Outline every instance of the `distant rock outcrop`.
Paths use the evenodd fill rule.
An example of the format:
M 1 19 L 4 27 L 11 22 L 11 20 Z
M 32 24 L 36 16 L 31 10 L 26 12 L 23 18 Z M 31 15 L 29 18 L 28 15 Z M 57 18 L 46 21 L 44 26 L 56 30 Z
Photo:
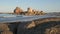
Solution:
M 14 13 L 17 14 L 21 14 L 23 11 L 21 8 L 17 7 L 14 9 Z
M 27 11 L 31 13 L 32 13 L 32 8 L 28 8 Z
M 34 13 L 32 10 L 32 8 L 27 8 L 27 10 L 25 14 L 26 15 L 33 15 Z
M 32 8 L 28 8 L 26 14 L 24 15 L 43 15 L 46 14 L 42 11 L 34 10 Z
M 29 16 L 30 15 L 42 15 L 46 14 L 42 11 L 34 10 L 31 8 L 27 8 L 27 10 L 28 11 L 24 12 L 23 11 L 21 8 L 17 7 L 16 7 L 14 11 L 15 14 L 20 14 Z

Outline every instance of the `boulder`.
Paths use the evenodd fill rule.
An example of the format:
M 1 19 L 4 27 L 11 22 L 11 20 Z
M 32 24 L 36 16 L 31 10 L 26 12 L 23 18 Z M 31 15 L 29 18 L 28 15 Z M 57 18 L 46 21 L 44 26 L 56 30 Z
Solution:
M 0 30 L 5 30 L 3 31 L 8 30 L 9 30 L 8 25 L 6 24 L 0 24 Z
M 31 13 L 32 13 L 32 8 L 28 8 L 27 11 Z
M 17 7 L 14 9 L 14 13 L 17 14 L 21 14 L 23 11 L 21 8 Z
M 0 34 L 13 34 L 13 32 L 11 32 L 8 26 L 8 24 L 6 24 L 0 23 Z

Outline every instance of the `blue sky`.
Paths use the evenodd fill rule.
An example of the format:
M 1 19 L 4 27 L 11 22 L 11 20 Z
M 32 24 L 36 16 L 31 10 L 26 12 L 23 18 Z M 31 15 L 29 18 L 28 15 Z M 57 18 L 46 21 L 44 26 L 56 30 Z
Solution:
M 13 11 L 15 8 L 17 6 L 23 9 L 23 10 L 27 10 L 28 7 L 32 7 L 32 9 L 41 10 L 43 10 L 45 12 L 60 12 L 60 0 L 0 0 L 0 12 L 13 12 Z

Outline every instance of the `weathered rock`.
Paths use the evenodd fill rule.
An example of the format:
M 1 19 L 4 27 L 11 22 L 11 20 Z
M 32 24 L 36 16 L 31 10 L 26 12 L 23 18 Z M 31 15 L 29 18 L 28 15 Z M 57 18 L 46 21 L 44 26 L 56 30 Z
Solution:
M 35 27 L 36 25 L 34 21 L 31 21 L 33 22 L 27 25 L 27 29 L 29 29 Z
M 4 31 L 2 32 L 0 33 L 2 34 L 14 34 L 10 31 Z
M 44 33 L 49 34 L 60 34 L 60 25 L 58 25 L 54 27 L 49 28 L 51 29 L 46 29 L 46 32 Z
M 46 14 L 42 11 L 40 11 L 41 15 L 42 15 Z
M 8 26 L 8 24 L 1 24 L 0 22 L 0 34 L 13 34 L 13 32 L 11 32 Z
M 31 13 L 32 13 L 32 8 L 28 8 L 27 11 Z
M 21 14 L 23 11 L 21 8 L 17 7 L 16 7 L 14 11 L 15 14 Z
M 20 14 L 29 16 L 32 15 L 43 15 L 46 14 L 42 11 L 34 10 L 32 8 L 28 8 L 26 12 L 23 12 L 23 10 L 21 8 L 17 7 L 16 8 L 14 11 L 15 14 Z
M 8 30 L 9 30 L 8 25 L 6 24 L 0 24 L 0 30 L 5 30 L 3 31 Z

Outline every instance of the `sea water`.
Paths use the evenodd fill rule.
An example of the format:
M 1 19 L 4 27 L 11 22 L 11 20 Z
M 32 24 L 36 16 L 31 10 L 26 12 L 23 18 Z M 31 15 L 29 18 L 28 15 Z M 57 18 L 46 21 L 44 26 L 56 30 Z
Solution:
M 19 22 L 24 21 L 30 21 L 38 19 L 48 18 L 53 17 L 60 17 L 60 16 L 58 16 L 52 15 L 54 16 L 50 15 L 46 14 L 47 15 L 40 15 L 28 16 L 22 15 L 10 14 L 0 14 L 0 23 L 3 22 L 14 22 L 21 21 Z

